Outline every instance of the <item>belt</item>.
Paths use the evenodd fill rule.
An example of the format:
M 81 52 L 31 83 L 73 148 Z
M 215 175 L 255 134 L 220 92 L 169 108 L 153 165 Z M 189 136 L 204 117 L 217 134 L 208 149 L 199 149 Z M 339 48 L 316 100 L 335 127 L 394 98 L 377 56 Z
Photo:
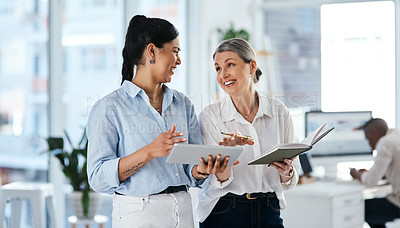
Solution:
M 187 192 L 187 186 L 185 185 L 182 185 L 178 186 L 170 186 L 164 190 L 160 192 L 152 194 L 152 195 L 163 194 L 167 194 L 174 193 L 178 192 L 183 191 Z M 125 195 L 118 192 L 114 192 L 118 195 Z
M 261 199 L 272 198 L 276 198 L 276 196 L 275 192 L 268 192 L 266 193 L 246 193 L 242 195 L 238 195 L 231 193 L 226 194 L 224 197 L 231 198 L 241 199 L 252 200 Z
M 182 185 L 178 186 L 170 186 L 164 190 L 160 192 L 154 194 L 154 195 L 159 194 L 167 194 L 174 193 L 178 192 L 183 191 L 187 192 L 187 186 L 185 185 Z

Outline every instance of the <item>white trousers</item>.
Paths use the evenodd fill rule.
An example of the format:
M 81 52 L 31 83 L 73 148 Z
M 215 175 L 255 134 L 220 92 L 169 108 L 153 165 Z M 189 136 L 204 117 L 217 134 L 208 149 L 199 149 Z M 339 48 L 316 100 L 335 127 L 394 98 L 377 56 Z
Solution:
M 179 228 L 193 228 L 194 224 L 191 199 L 190 192 L 181 191 L 180 192 L 169 194 L 160 194 L 143 197 L 134 197 L 115 194 L 113 200 L 112 225 L 113 228 L 136 228 L 141 227 L 148 228 L 152 227 Z

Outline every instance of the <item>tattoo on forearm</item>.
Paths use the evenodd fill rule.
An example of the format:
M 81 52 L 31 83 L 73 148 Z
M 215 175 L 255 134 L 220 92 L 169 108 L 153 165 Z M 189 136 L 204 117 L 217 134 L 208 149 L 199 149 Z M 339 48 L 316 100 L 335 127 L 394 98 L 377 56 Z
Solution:
M 145 165 L 144 162 L 141 162 L 131 168 L 124 171 L 123 173 L 125 176 L 129 176 L 133 174 L 143 167 Z

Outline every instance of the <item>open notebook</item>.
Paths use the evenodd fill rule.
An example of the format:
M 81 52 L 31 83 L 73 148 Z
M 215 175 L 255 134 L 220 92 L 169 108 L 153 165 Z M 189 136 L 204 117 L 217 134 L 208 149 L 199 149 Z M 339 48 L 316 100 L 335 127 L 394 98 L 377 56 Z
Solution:
M 301 142 L 299 143 L 292 143 L 280 144 L 272 148 L 264 154 L 248 163 L 249 165 L 264 164 L 269 164 L 275 161 L 282 161 L 286 158 L 292 158 L 298 155 L 311 149 L 313 145 L 314 145 L 325 136 L 334 129 L 334 126 L 324 131 L 323 130 L 327 123 L 325 123 L 314 131 Z

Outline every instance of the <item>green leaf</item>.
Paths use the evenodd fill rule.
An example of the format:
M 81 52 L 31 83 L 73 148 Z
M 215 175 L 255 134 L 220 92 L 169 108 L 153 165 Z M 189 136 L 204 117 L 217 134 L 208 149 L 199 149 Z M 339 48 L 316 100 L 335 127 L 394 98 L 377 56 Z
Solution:
M 64 130 L 64 134 L 65 134 L 67 140 L 72 148 L 74 148 L 73 144 L 67 132 Z
M 234 25 L 231 21 L 229 28 L 225 30 L 218 28 L 217 31 L 221 34 L 222 40 L 227 40 L 233 38 L 241 38 L 247 41 L 249 41 L 250 36 L 248 32 L 247 31 L 243 29 L 237 30 L 234 27 Z
M 93 190 L 90 189 L 88 177 L 86 172 L 87 162 L 87 154 L 88 142 L 85 128 L 77 148 L 73 146 L 71 139 L 66 131 L 64 131 L 65 136 L 64 138 L 58 137 L 51 137 L 47 138 L 47 141 L 49 149 L 48 152 L 51 152 L 57 159 L 62 167 L 62 171 L 71 184 L 74 191 L 84 191 L 88 192 Z M 69 151 L 64 151 L 64 140 L 67 140 L 70 145 L 72 149 Z
M 89 212 L 90 202 L 90 200 L 89 191 L 85 189 L 82 193 L 82 197 L 81 200 L 83 212 L 84 216 L 87 217 Z
M 86 133 L 86 129 L 84 129 L 84 132 L 76 149 L 73 145 L 71 139 L 66 131 L 64 131 L 65 135 L 65 138 L 71 146 L 72 149 L 69 151 L 64 151 L 64 138 L 57 137 L 51 137 L 47 138 L 47 142 L 49 147 L 49 152 L 51 151 L 54 156 L 59 160 L 63 172 L 66 177 L 69 181 L 72 186 L 74 191 L 78 191 L 82 192 L 82 204 L 85 217 L 88 215 L 90 202 L 89 193 L 91 190 L 88 180 L 87 171 L 87 154 L 88 142 Z
M 86 148 L 82 148 L 84 149 L 74 149 L 74 152 L 78 153 L 76 154 L 79 155 L 83 156 L 83 159 L 84 157 L 86 161 L 87 156 L 87 152 Z
M 56 149 L 63 149 L 64 145 L 63 140 L 63 138 L 57 137 L 49 137 L 48 139 L 47 137 L 48 148 L 49 146 L 49 151 L 52 151 Z
M 65 162 L 64 157 L 65 159 L 65 155 L 62 151 L 62 153 L 59 153 L 54 156 L 59 160 L 59 161 L 63 168 L 64 170 L 66 166 L 65 167 Z
M 77 144 L 81 147 L 83 143 L 87 143 L 87 139 L 86 128 L 84 128 L 84 131 L 80 141 L 79 140 L 79 144 Z

